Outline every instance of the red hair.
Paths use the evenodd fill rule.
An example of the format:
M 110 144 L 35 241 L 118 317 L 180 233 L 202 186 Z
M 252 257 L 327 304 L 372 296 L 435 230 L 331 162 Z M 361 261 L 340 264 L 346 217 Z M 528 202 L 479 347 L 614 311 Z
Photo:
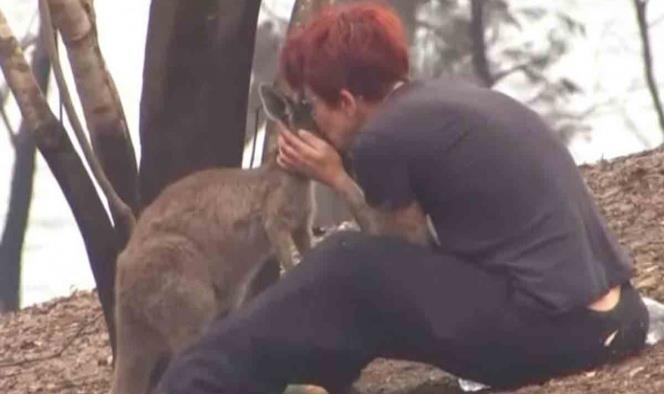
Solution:
M 409 64 L 407 42 L 400 19 L 392 9 L 378 3 L 365 1 L 358 3 L 327 7 L 302 27 L 290 34 L 281 52 L 280 63 L 281 73 L 292 88 L 298 90 L 306 86 L 329 104 L 337 104 L 341 89 L 347 89 L 352 93 L 370 101 L 380 100 L 388 93 L 395 82 L 408 78 Z

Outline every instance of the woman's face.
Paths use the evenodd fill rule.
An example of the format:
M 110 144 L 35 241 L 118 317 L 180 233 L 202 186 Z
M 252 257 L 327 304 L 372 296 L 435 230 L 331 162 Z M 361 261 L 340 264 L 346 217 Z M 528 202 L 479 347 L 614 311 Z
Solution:
M 339 151 L 345 151 L 351 144 L 361 125 L 356 99 L 347 90 L 342 90 L 339 102 L 334 105 L 327 104 L 324 100 L 309 89 L 305 89 L 306 98 L 311 105 L 313 119 L 316 123 L 320 131 L 331 144 Z

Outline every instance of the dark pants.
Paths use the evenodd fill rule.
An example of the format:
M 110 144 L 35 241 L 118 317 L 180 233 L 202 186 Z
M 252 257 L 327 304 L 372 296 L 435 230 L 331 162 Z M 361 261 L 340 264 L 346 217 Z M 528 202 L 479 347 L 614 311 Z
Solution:
M 377 356 L 430 363 L 458 376 L 503 388 L 541 381 L 553 376 L 591 367 L 635 353 L 643 347 L 648 323 L 647 312 L 638 294 L 627 284 L 623 287 L 620 303 L 612 311 L 603 313 L 581 308 L 559 316 L 551 316 L 517 301 L 520 297 L 503 276 L 489 273 L 451 256 L 436 254 L 394 239 L 372 237 L 358 233 L 342 233 L 329 238 L 307 255 L 298 267 L 240 311 L 212 324 L 198 343 L 172 361 L 161 381 L 157 393 L 188 393 L 261 394 L 282 392 L 286 384 L 303 383 L 319 385 L 334 393 L 343 392 L 359 375 L 361 369 Z

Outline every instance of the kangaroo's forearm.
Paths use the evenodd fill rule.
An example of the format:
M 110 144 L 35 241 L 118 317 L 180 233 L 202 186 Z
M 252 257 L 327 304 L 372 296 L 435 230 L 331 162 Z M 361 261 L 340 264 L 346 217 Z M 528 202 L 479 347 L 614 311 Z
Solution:
M 377 211 L 369 206 L 366 201 L 362 190 L 352 178 L 346 175 L 339 180 L 333 187 L 336 192 L 347 205 L 353 216 L 362 230 L 372 234 L 379 234 L 381 226 L 380 223 L 380 217 Z
M 334 186 L 335 190 L 346 203 L 362 231 L 376 235 L 393 235 L 407 240 L 413 243 L 423 245 L 431 245 L 434 241 L 427 224 L 427 218 L 419 204 L 415 201 L 402 208 L 387 212 L 371 207 L 366 201 L 363 191 L 349 175 L 341 178 Z

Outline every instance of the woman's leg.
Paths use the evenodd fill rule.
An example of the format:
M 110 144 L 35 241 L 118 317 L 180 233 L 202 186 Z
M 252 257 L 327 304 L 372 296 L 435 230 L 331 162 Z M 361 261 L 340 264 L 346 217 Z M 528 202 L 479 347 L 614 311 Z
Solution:
M 476 348 L 490 338 L 508 296 L 507 285 L 500 277 L 488 274 L 467 263 L 389 238 L 378 238 L 359 233 L 343 233 L 331 237 L 309 253 L 299 266 L 237 313 L 214 323 L 195 346 L 174 359 L 164 375 L 157 393 L 278 393 L 289 383 L 305 383 L 321 385 L 331 392 L 339 392 L 352 383 L 365 365 L 377 356 L 390 356 L 420 361 L 437 360 L 436 364 L 453 373 L 467 376 L 466 371 L 473 370 L 472 359 L 464 355 L 468 347 Z
M 647 325 L 647 315 L 634 291 L 626 291 L 616 312 L 596 316 L 583 308 L 561 316 L 552 316 L 520 306 L 513 300 L 516 293 L 502 276 L 488 273 L 467 262 L 389 238 L 378 238 L 359 233 L 343 233 L 331 237 L 309 253 L 299 266 L 237 313 L 214 323 L 198 343 L 172 362 L 162 380 L 158 393 L 200 393 L 251 394 L 279 393 L 287 383 L 317 384 L 336 394 L 349 386 L 358 376 L 362 368 L 375 357 L 390 357 L 430 363 L 458 376 L 487 383 L 495 387 L 508 387 L 545 379 L 555 375 L 593 366 L 636 352 L 642 345 Z M 606 341 L 616 329 L 619 334 L 605 347 Z
M 623 284 L 620 301 L 611 311 L 599 312 L 582 307 L 561 315 L 551 316 L 540 312 L 518 307 L 507 308 L 500 329 L 504 334 L 499 345 L 502 349 L 499 353 L 507 356 L 504 363 L 493 365 L 486 378 L 495 387 L 508 388 L 525 384 L 544 381 L 554 376 L 558 376 L 592 368 L 636 354 L 645 346 L 645 338 L 648 328 L 648 313 L 637 291 L 628 284 Z

